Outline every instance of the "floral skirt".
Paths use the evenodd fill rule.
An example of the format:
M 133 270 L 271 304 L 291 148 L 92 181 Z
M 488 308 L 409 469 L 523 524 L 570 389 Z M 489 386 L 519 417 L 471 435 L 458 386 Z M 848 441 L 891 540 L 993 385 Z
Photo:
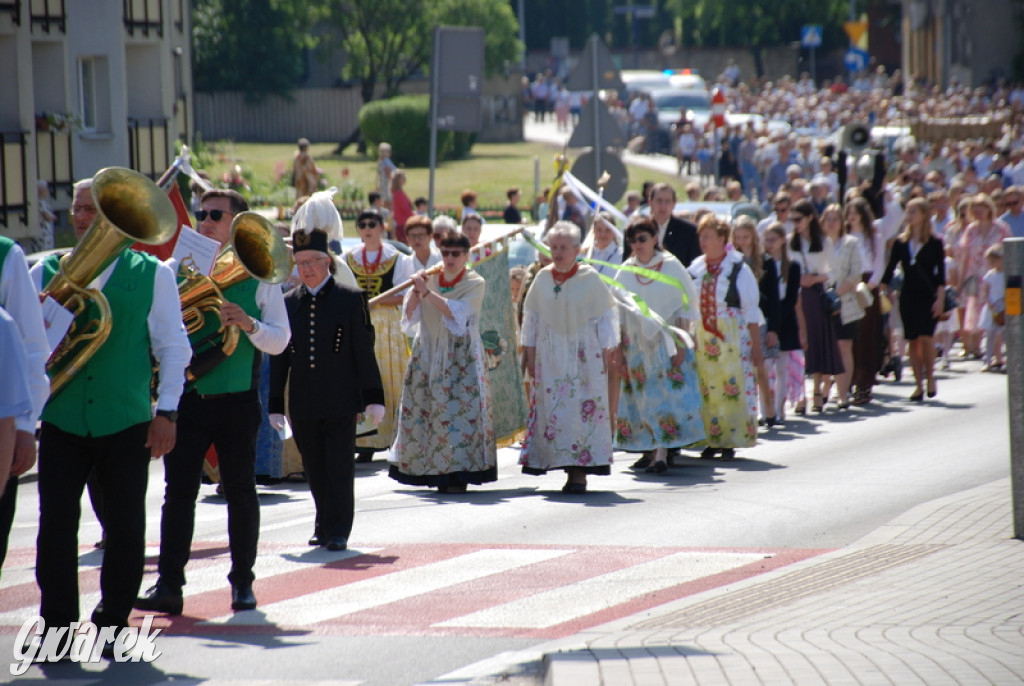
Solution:
M 632 452 L 650 451 L 660 447 L 679 448 L 702 442 L 705 437 L 704 421 L 701 412 L 701 397 L 694 350 L 688 350 L 680 367 L 672 366 L 670 356 L 664 346 L 658 345 L 652 350 L 637 344 L 632 336 L 626 335 L 623 340 L 627 369 L 622 377 L 621 390 L 616 421 L 615 448 Z
M 748 329 L 730 309 L 719 307 L 718 328 L 723 335 L 721 339 L 707 331 L 698 323 L 697 330 L 699 345 L 696 357 L 703 403 L 702 414 L 708 446 L 715 448 L 737 448 L 754 446 L 757 433 L 757 390 L 750 351 L 751 343 Z

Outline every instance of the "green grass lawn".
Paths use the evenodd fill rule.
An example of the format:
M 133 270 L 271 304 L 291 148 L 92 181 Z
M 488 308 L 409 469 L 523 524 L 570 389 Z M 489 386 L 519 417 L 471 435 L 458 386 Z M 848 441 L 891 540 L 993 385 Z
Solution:
M 499 144 L 477 143 L 468 159 L 443 163 L 437 168 L 435 178 L 435 205 L 441 208 L 458 206 L 461 193 L 468 188 L 477 192 L 479 208 L 500 210 L 506 202 L 505 190 L 515 185 L 523 191 L 522 208 L 532 206 L 535 172 L 535 158 L 538 162 L 540 188 L 550 185 L 555 173 L 555 155 L 560 152 L 559 148 L 538 143 L 524 142 Z M 290 205 L 285 189 L 295 148 L 292 144 L 243 143 L 219 141 L 203 145 L 205 149 L 194 164 L 198 170 L 203 163 L 209 176 L 218 181 L 236 164 L 240 165 L 254 192 L 270 200 L 269 204 Z M 334 144 L 312 144 L 310 152 L 324 171 L 328 186 L 339 186 L 339 199 L 352 199 L 358 206 L 365 202 L 367 193 L 376 187 L 376 160 L 359 155 L 351 145 L 342 156 L 332 155 Z M 410 199 L 429 196 L 429 168 L 408 168 L 406 191 Z M 626 166 L 630 173 L 630 188 L 639 188 L 643 180 L 663 181 L 678 184 L 679 178 L 642 168 Z

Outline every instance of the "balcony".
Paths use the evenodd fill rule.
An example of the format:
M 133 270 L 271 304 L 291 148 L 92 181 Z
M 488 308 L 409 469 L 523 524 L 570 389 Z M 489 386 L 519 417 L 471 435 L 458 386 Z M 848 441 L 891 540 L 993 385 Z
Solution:
M 56 199 L 58 191 L 65 189 L 70 195 L 74 181 L 73 173 L 71 136 L 69 132 L 50 131 L 36 131 L 36 154 L 38 178 L 49 183 L 51 196 Z
M 21 0 L 2 0 L 0 3 L 0 15 L 4 14 L 9 15 L 12 23 L 16 26 L 21 26 Z
M 163 3 L 159 0 L 123 0 L 123 6 L 124 24 L 129 36 L 134 37 L 138 34 L 148 38 L 152 33 L 162 37 L 164 33 Z
M 32 31 L 34 32 L 38 29 L 47 34 L 54 30 L 58 30 L 62 33 L 66 33 L 66 21 L 65 0 L 30 0 L 30 16 Z
M 0 204 L 0 223 L 9 228 L 12 224 L 11 215 L 20 215 L 21 224 L 27 224 L 28 218 L 29 186 L 27 182 L 27 149 L 28 131 L 0 131 Z
M 129 118 L 128 123 L 128 132 L 130 168 L 155 180 L 170 166 L 170 119 L 141 119 Z

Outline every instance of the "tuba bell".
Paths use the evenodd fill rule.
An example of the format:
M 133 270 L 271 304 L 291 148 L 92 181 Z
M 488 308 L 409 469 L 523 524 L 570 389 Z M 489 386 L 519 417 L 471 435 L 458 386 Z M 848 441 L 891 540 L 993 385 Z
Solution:
M 55 395 L 70 381 L 105 342 L 113 325 L 109 303 L 100 290 L 87 288 L 89 284 L 110 265 L 125 248 L 136 242 L 151 245 L 159 245 L 168 241 L 177 230 L 177 214 L 166 193 L 147 177 L 127 168 L 111 167 L 100 170 L 93 178 L 91 193 L 98 214 L 75 249 L 61 259 L 58 271 L 40 295 L 41 301 L 50 296 L 76 316 L 71 328 L 49 358 L 47 368 L 51 383 L 51 395 Z M 85 317 L 90 299 L 97 310 L 95 318 Z
M 208 277 L 185 264 L 181 268 L 184 278 L 179 285 L 179 296 L 185 328 L 190 335 L 204 328 L 207 315 L 219 317 L 220 308 L 224 301 L 223 291 L 249 278 L 270 284 L 282 283 L 291 273 L 293 268 L 291 253 L 271 222 L 257 213 L 248 211 L 237 214 L 231 223 L 231 241 L 220 252 Z M 193 344 L 193 360 L 186 374 L 189 381 L 193 381 L 211 370 L 236 350 L 240 334 L 237 326 L 225 327 L 221 325 L 213 334 Z

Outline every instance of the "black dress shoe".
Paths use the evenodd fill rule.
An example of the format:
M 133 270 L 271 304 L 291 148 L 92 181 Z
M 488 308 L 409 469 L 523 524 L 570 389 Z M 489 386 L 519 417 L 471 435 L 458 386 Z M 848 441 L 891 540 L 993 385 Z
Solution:
M 232 601 L 231 606 L 232 610 L 237 611 L 252 610 L 256 608 L 257 602 L 251 585 L 245 585 L 232 586 Z
M 652 461 L 652 457 L 649 453 L 645 452 L 639 459 L 634 462 L 631 468 L 637 470 L 646 468 L 650 465 Z
M 374 452 L 373 450 L 361 450 L 356 453 L 355 462 L 358 463 L 368 463 L 372 462 L 373 458 Z
M 172 616 L 181 615 L 183 608 L 183 596 L 181 590 L 175 590 L 157 581 L 144 595 L 137 598 L 134 604 L 136 609 L 167 614 Z
M 343 536 L 333 536 L 328 539 L 326 546 L 329 551 L 342 551 L 347 549 L 347 538 Z
M 326 544 L 326 538 L 319 533 L 315 532 L 308 541 L 308 545 L 313 546 L 322 546 Z

